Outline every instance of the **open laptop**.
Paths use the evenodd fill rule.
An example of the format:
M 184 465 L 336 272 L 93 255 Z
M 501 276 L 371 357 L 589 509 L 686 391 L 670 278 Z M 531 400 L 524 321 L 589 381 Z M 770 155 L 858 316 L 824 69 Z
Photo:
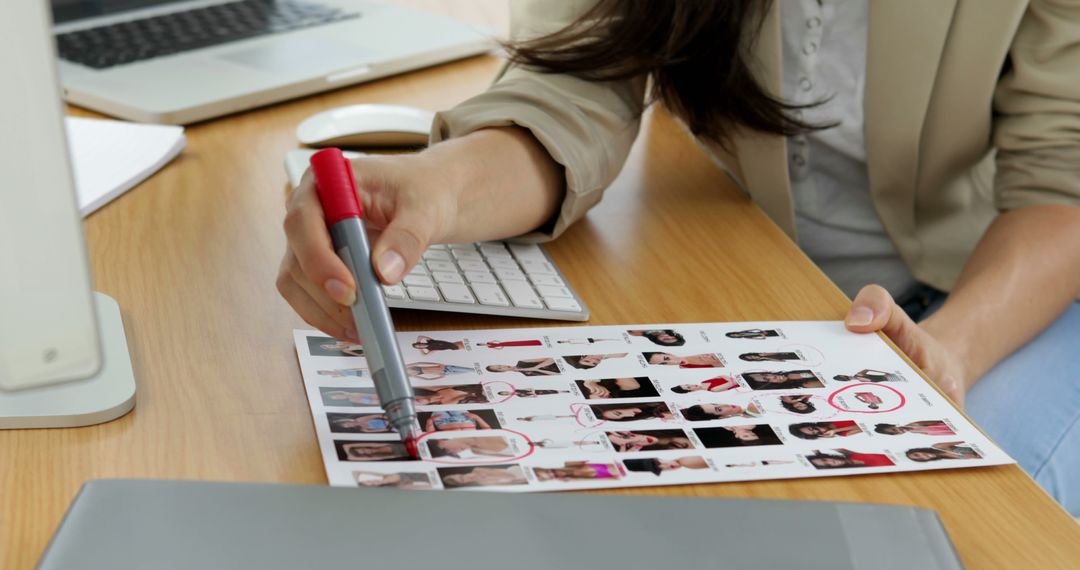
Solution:
M 69 102 L 114 116 L 144 122 L 184 124 L 481 53 L 494 46 L 490 33 L 444 17 L 381 3 L 359 0 L 51 0 L 62 85 Z

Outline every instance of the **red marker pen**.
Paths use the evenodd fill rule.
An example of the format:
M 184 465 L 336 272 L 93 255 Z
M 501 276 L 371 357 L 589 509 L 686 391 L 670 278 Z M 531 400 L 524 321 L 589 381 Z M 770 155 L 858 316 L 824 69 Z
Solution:
M 335 250 L 354 277 L 358 290 L 357 300 L 351 308 L 380 402 L 390 423 L 401 437 L 412 457 L 419 457 L 415 441 L 422 433 L 416 414 L 414 394 L 395 335 L 395 329 L 378 280 L 373 272 L 370 246 L 363 222 L 363 211 L 350 162 L 335 148 L 327 148 L 311 156 L 310 162 L 317 192 L 332 239 Z

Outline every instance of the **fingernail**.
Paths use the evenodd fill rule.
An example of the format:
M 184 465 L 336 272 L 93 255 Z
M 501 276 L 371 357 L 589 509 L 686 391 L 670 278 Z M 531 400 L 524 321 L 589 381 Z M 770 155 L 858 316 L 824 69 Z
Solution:
M 379 272 L 385 280 L 392 283 L 396 283 L 399 279 L 404 270 L 404 260 L 401 255 L 392 250 L 388 250 L 379 257 L 378 264 Z
M 869 325 L 873 321 L 874 315 L 873 311 L 869 307 L 860 306 L 858 307 L 853 307 L 846 318 L 846 324 L 852 326 L 864 326 Z
M 332 278 L 325 281 L 324 285 L 324 289 L 333 301 L 343 305 L 350 306 L 354 304 L 356 300 L 355 291 L 340 280 Z

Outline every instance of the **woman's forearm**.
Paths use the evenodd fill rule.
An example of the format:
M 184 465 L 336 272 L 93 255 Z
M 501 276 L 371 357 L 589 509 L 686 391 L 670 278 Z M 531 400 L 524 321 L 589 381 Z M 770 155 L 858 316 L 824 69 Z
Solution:
M 933 336 L 961 359 L 965 368 L 965 387 L 969 388 L 996 364 L 1049 326 L 1080 294 L 1080 208 L 1062 205 L 1031 206 L 1007 212 L 997 217 L 983 236 L 942 308 L 920 324 Z

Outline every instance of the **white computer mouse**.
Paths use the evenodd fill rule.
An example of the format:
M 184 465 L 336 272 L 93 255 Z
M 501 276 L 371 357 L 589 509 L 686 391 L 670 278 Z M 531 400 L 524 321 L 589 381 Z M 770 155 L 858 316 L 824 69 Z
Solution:
M 394 147 L 426 145 L 435 113 L 406 106 L 377 104 L 357 104 L 320 112 L 304 120 L 297 128 L 297 137 L 302 144 L 315 147 Z

